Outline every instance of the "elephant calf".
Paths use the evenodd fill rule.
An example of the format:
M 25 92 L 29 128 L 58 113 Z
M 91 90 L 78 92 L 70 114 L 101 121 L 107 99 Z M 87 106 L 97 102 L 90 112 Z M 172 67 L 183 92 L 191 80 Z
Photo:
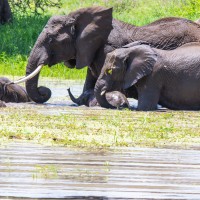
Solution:
M 96 99 L 94 95 L 94 91 L 93 89 L 85 91 L 80 97 L 76 99 L 72 94 L 69 87 L 68 92 L 68 93 L 70 97 L 73 102 L 79 105 L 85 105 L 89 107 L 98 106 L 99 106 L 99 104 Z M 129 102 L 128 101 L 124 94 L 121 93 L 117 91 L 113 91 L 113 92 L 106 93 L 106 98 L 109 103 L 113 106 L 119 108 L 130 108 Z
M 25 89 L 22 87 L 16 84 L 8 84 L 12 82 L 7 78 L 3 77 L 0 77 L 0 97 L 1 105 L 0 107 L 5 107 L 2 105 L 6 105 L 2 102 L 14 102 L 18 103 L 23 102 L 27 102 L 31 101 L 27 94 Z
M 149 110 L 155 110 L 158 103 L 161 105 L 170 109 L 181 110 L 200 110 L 200 43 L 188 43 L 174 50 L 162 50 L 150 47 L 150 46 L 141 42 L 134 42 L 115 50 L 107 55 L 103 68 L 95 86 L 95 93 L 97 100 L 102 107 L 113 108 L 107 101 L 105 97 L 106 92 L 117 90 L 121 91 L 123 89 L 132 88 L 137 90 L 138 96 L 138 110 L 146 111 Z

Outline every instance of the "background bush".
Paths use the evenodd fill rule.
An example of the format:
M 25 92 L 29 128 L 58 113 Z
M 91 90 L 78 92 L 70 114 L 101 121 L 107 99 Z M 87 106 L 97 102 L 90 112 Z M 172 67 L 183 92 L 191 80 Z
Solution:
M 10 5 L 12 9 L 16 16 L 17 15 L 28 15 L 32 13 L 35 14 L 43 14 L 47 9 L 56 7 L 59 8 L 60 8 L 61 2 L 61 0 L 10 0 Z
M 163 17 L 174 16 L 187 18 L 193 20 L 200 18 L 200 0 L 86 0 L 82 1 L 78 0 L 51 0 L 51 3 L 56 3 L 56 6 L 50 6 L 48 7 L 44 4 L 50 2 L 50 0 L 10 0 L 10 2 L 14 16 L 13 23 L 8 25 L 0 26 L 0 74 L 2 75 L 23 76 L 25 73 L 25 69 L 28 57 L 29 54 L 39 34 L 48 20 L 52 15 L 67 14 L 82 7 L 86 7 L 95 5 L 99 5 L 107 7 L 113 7 L 114 12 L 113 16 L 117 19 L 136 25 L 143 25 L 151 22 Z M 80 70 L 74 70 L 68 69 L 62 64 L 57 64 L 52 70 L 47 68 L 41 72 L 43 76 L 59 77 L 61 78 L 72 79 L 78 78 L 80 79 L 85 78 L 86 69 Z M 36 2 L 41 2 L 40 7 L 43 6 L 44 10 L 43 12 L 41 8 L 36 9 L 37 5 Z M 23 5 L 17 6 L 16 2 L 22 2 Z M 30 6 L 25 6 L 28 2 Z

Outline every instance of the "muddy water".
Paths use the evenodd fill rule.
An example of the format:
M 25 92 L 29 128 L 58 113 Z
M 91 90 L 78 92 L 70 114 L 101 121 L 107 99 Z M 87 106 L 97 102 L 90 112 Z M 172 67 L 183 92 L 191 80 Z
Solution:
M 43 86 L 47 87 L 52 90 L 52 95 L 48 102 L 47 102 L 44 104 L 26 103 L 27 104 L 22 103 L 18 104 L 14 103 L 7 103 L 7 106 L 24 107 L 24 106 L 27 107 L 44 107 L 42 106 L 49 107 L 64 107 L 68 106 L 72 107 L 72 106 L 76 107 L 77 105 L 71 101 L 68 94 L 67 89 L 70 88 L 72 93 L 75 97 L 79 97 L 79 95 L 81 95 L 83 89 L 84 81 L 76 80 L 64 80 L 54 79 L 44 78 L 40 80 L 39 85 L 39 86 Z M 133 108 L 137 107 L 137 101 L 133 99 L 129 99 L 130 104 Z M 94 108 L 97 109 L 102 109 L 104 108 L 98 107 Z M 17 77 L 13 79 L 18 81 L 18 77 Z M 22 86 L 24 86 L 23 83 Z M 84 107 L 86 106 L 81 106 Z
M 171 199 L 193 199 L 200 200 L 200 151 L 192 150 L 153 149 L 143 148 L 124 148 L 104 150 L 101 149 L 97 150 L 71 149 L 62 147 L 46 147 L 33 144 L 23 143 L 17 144 L 10 144 L 4 147 L 0 147 L 0 199 L 25 198 L 44 198 L 49 199 L 53 198 L 76 199 Z

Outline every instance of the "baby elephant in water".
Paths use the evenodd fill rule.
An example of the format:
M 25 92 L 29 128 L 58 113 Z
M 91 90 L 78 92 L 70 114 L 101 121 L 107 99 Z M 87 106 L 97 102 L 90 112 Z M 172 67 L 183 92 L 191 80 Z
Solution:
M 138 105 L 138 110 L 155 110 L 158 104 L 167 108 L 177 110 L 200 110 L 200 43 L 189 43 L 173 50 L 162 50 L 154 48 L 146 44 L 139 44 L 138 42 L 134 42 L 115 50 L 107 55 L 103 68 L 95 86 L 95 95 L 99 104 L 104 107 L 111 108 L 113 107 L 107 101 L 105 97 L 106 92 L 110 92 L 114 90 L 125 90 L 129 88 L 137 91 Z
M 77 99 L 73 96 L 69 87 L 68 92 L 68 93 L 70 97 L 73 102 L 79 105 L 87 105 L 88 107 L 99 106 L 99 105 L 94 95 L 94 91 L 93 89 L 85 91 L 81 96 Z M 130 108 L 129 102 L 128 101 L 124 94 L 121 94 L 123 93 L 117 91 L 113 91 L 113 92 L 106 93 L 106 98 L 109 103 L 113 106 L 117 108 Z
M 22 87 L 16 84 L 12 84 L 12 83 L 8 78 L 4 77 L 0 77 L 0 107 L 5 107 L 5 103 L 3 102 L 13 102 L 18 103 L 23 102 L 27 102 L 31 101 L 27 94 L 25 89 Z

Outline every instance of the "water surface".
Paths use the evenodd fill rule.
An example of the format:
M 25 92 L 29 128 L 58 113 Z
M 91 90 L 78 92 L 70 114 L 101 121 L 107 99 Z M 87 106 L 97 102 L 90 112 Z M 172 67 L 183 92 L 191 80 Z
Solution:
M 24 107 L 28 108 L 29 107 L 55 107 L 59 108 L 60 107 L 76 107 L 77 105 L 71 101 L 71 100 L 68 94 L 67 89 L 70 88 L 72 93 L 76 98 L 80 96 L 82 94 L 84 83 L 84 81 L 78 80 L 62 80 L 56 79 L 43 78 L 39 79 L 39 85 L 37 86 L 43 86 L 47 87 L 52 90 L 52 95 L 51 97 L 46 103 L 42 104 L 37 104 L 33 102 L 31 103 L 7 103 L 7 106 Z M 136 107 L 137 105 L 137 100 L 131 99 L 129 99 L 130 104 L 132 107 Z M 95 107 L 95 109 L 105 109 L 98 106 L 99 107 Z M 88 108 L 86 106 L 82 106 L 84 109 L 84 107 Z M 15 78 L 16 81 L 19 78 Z M 22 84 L 23 86 L 25 85 L 23 84 Z
M 15 143 L 0 148 L 0 199 L 11 198 L 42 198 L 50 199 L 52 198 L 75 199 L 168 199 L 172 200 L 177 199 L 200 199 L 200 151 L 194 150 L 151 149 L 147 148 L 121 148 L 105 150 L 101 149 L 91 149 L 87 150 L 81 149 L 73 149 L 61 147 L 46 147 L 34 144 L 26 143 Z

